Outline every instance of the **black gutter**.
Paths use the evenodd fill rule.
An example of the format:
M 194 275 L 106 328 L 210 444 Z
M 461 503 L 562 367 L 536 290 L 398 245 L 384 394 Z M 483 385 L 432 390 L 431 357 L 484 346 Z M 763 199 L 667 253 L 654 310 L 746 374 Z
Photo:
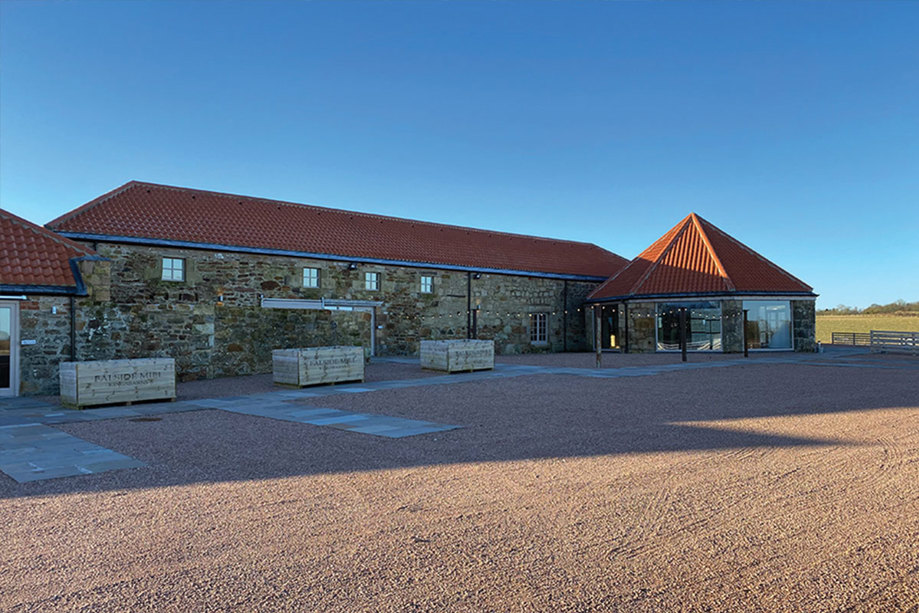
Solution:
M 431 268 L 445 270 L 468 271 L 484 273 L 580 281 L 606 281 L 609 276 L 580 275 L 482 267 L 476 267 L 430 262 L 416 262 L 412 261 L 362 257 L 339 254 L 329 254 L 276 249 L 248 247 L 241 246 L 160 239 L 143 238 L 59 231 L 59 235 L 75 240 L 159 246 L 216 251 L 222 251 L 310 258 L 315 259 L 390 265 L 420 268 Z
M 568 351 L 567 342 L 567 330 L 568 308 L 568 281 L 565 279 L 563 289 L 563 337 L 563 351 Z
M 467 339 L 472 339 L 471 322 L 471 288 L 472 272 L 467 272 Z
M 69 299 L 70 346 L 70 361 L 76 361 L 77 352 L 76 349 L 76 332 L 75 328 L 76 324 L 75 320 L 76 314 L 75 298 L 71 295 Z
M 4 292 L 28 294 L 55 295 L 78 295 L 77 287 L 71 286 L 30 285 L 9 285 L 5 284 L 0 286 L 0 292 Z

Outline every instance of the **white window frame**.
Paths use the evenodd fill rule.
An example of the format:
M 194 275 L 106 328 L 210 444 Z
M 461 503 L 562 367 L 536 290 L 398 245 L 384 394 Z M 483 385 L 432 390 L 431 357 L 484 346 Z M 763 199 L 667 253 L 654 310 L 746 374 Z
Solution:
M 185 282 L 185 258 L 166 257 L 164 256 L 161 261 L 161 280 L 173 282 Z
M 367 271 L 364 276 L 364 289 L 368 291 L 378 291 L 380 288 L 381 273 L 377 272 Z
M 537 312 L 530 314 L 530 343 L 533 345 L 548 345 L 548 324 L 549 312 Z
M 321 280 L 321 270 L 316 267 L 303 267 L 302 284 L 304 288 L 320 288 Z
M 19 395 L 20 377 L 20 347 L 19 302 L 12 302 L 0 301 L 0 306 L 10 308 L 10 338 L 8 339 L 10 347 L 10 386 L 7 388 L 0 388 L 0 398 L 10 396 L 14 397 Z
M 434 281 L 434 275 L 422 275 L 420 278 L 420 292 L 428 294 L 433 293 Z

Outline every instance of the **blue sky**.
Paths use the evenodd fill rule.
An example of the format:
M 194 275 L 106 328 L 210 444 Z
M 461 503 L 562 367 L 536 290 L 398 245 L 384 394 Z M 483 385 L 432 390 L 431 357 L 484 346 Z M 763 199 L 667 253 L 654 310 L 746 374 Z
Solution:
M 821 307 L 919 298 L 919 2 L 592 2 L 26 2 L 8 0 L 0 3 L 0 206 L 40 224 L 131 179 L 165 183 L 493 229 L 593 242 L 630 259 L 692 210 L 815 286 Z

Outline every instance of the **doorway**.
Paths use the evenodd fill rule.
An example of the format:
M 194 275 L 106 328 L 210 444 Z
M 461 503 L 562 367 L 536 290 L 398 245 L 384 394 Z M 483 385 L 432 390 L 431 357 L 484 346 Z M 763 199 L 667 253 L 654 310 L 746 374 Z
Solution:
M 0 397 L 18 395 L 19 381 L 19 306 L 17 302 L 0 301 Z
M 601 349 L 614 349 L 619 348 L 619 317 L 618 306 L 614 305 L 605 305 L 601 307 Z

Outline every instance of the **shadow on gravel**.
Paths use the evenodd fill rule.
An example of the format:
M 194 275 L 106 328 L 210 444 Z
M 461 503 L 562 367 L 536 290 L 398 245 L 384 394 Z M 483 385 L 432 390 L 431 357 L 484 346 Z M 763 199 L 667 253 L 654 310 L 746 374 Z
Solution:
M 147 467 L 85 476 L 19 484 L 0 474 L 0 498 L 176 486 L 457 464 L 755 448 L 788 448 L 851 444 L 852 431 L 844 435 L 823 424 L 833 421 L 797 418 L 822 414 L 919 406 L 919 382 L 914 371 L 803 367 L 796 365 L 753 365 L 614 379 L 596 379 L 558 375 L 539 375 L 307 399 L 301 406 L 317 406 L 463 425 L 461 429 L 400 439 L 389 439 L 315 426 L 211 410 L 163 415 L 160 421 L 117 419 L 57 426 L 72 435 L 141 460 Z M 737 424 L 736 419 L 771 420 Z

